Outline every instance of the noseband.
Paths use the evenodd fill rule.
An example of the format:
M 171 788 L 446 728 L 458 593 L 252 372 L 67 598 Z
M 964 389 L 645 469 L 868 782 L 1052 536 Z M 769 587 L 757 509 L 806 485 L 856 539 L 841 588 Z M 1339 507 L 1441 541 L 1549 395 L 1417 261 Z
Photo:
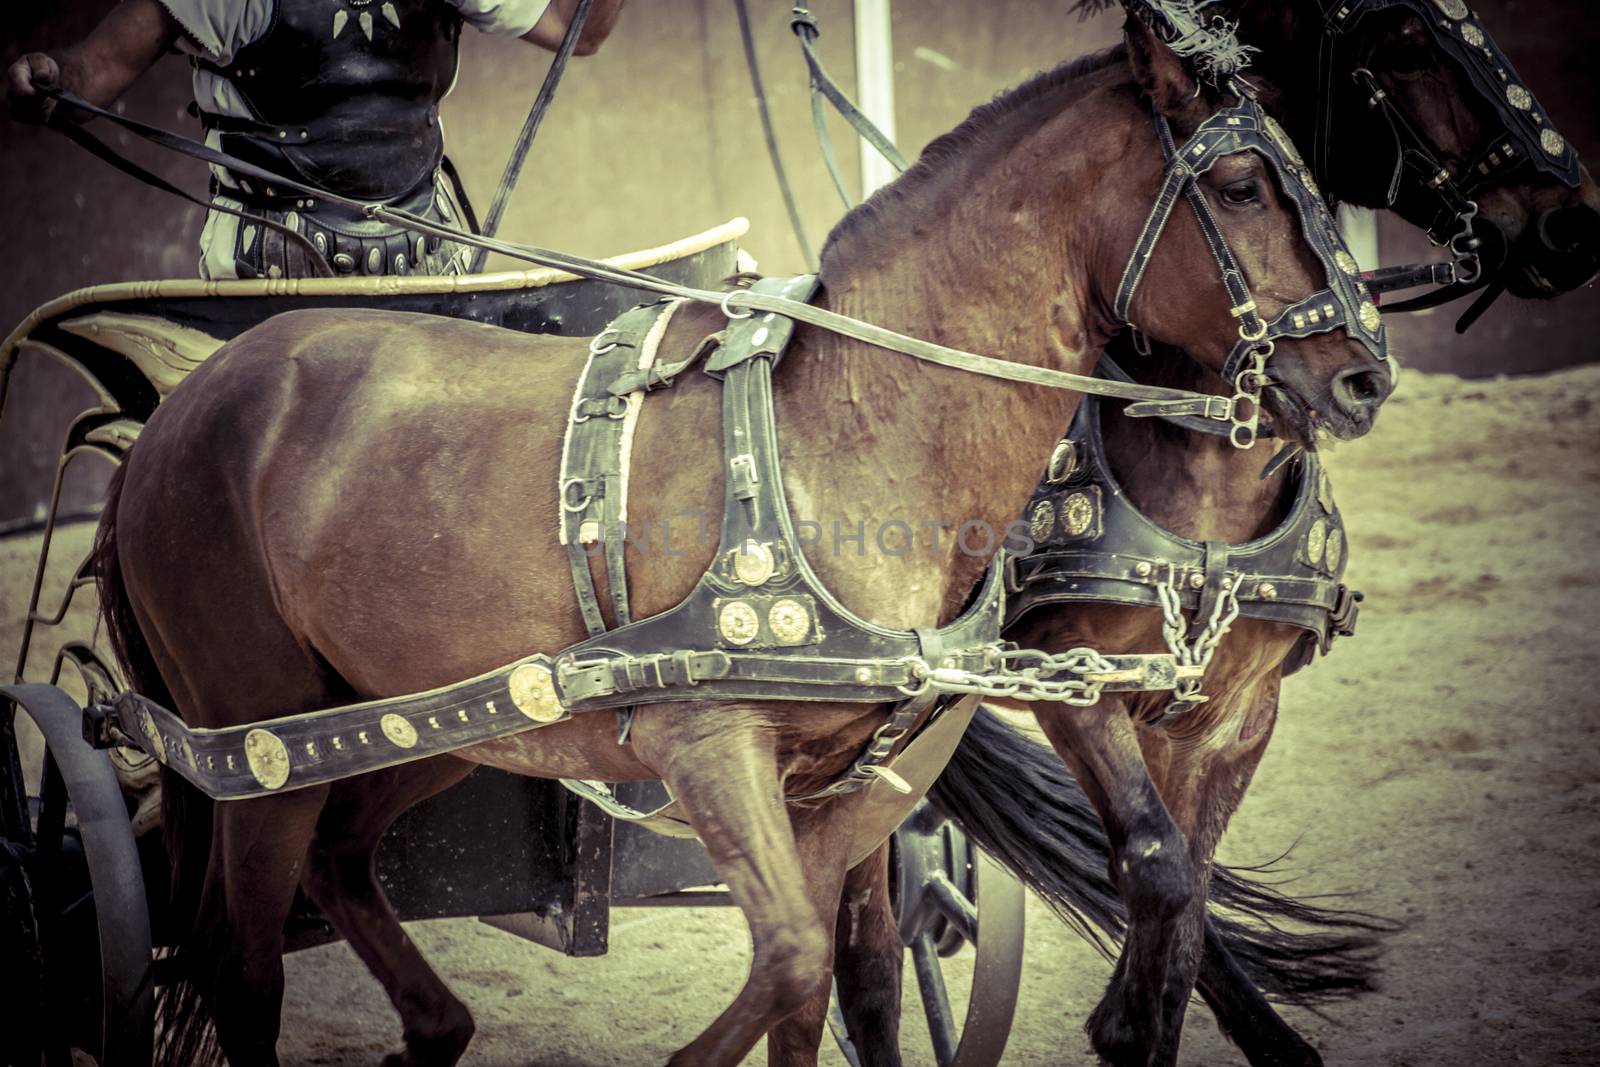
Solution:
M 1333 152 L 1334 72 L 1339 54 L 1351 45 L 1356 29 L 1366 17 L 1398 9 L 1415 14 L 1425 25 L 1439 51 L 1452 59 L 1499 121 L 1499 127 L 1453 173 L 1363 63 L 1353 64 L 1352 78 L 1367 95 L 1367 106 L 1385 117 L 1394 145 L 1394 169 L 1386 195 L 1387 206 L 1394 206 L 1403 174 L 1410 172 L 1418 189 L 1436 205 L 1425 229 L 1433 243 L 1448 247 L 1456 264 L 1456 280 L 1465 286 L 1479 280 L 1483 271 L 1472 226 L 1479 210 L 1473 195 L 1524 166 L 1575 189 L 1581 183 L 1578 155 L 1557 131 L 1505 56 L 1462 0 L 1321 0 L 1324 16 L 1319 61 L 1322 104 L 1313 143 L 1318 173 L 1328 174 Z
M 1340 329 L 1366 346 L 1379 361 L 1387 361 L 1385 333 L 1378 308 L 1358 275 L 1359 270 L 1305 164 L 1282 129 L 1247 95 L 1207 118 L 1179 149 L 1166 118 L 1156 113 L 1154 122 L 1167 166 L 1165 180 L 1137 240 L 1122 277 L 1114 305 L 1116 317 L 1131 326 L 1130 309 L 1156 247 L 1180 195 L 1188 200 L 1216 262 L 1238 324 L 1238 339 L 1220 373 L 1233 388 L 1230 440 L 1236 447 L 1249 448 L 1258 436 L 1261 394 L 1268 383 L 1266 364 L 1279 337 L 1304 337 Z M 1305 240 L 1323 267 L 1329 284 L 1288 307 L 1270 321 L 1263 320 L 1240 267 L 1197 180 L 1222 158 L 1242 151 L 1252 151 L 1264 158 L 1277 178 L 1280 190 L 1295 204 Z

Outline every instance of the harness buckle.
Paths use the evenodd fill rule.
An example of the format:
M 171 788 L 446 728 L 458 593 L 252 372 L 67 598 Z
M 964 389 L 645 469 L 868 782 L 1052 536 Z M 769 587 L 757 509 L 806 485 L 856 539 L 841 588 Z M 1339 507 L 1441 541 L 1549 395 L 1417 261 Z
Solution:
M 1334 607 L 1330 613 L 1330 632 L 1335 635 L 1348 637 L 1354 634 L 1360 606 L 1365 594 L 1341 583 L 1337 590 Z

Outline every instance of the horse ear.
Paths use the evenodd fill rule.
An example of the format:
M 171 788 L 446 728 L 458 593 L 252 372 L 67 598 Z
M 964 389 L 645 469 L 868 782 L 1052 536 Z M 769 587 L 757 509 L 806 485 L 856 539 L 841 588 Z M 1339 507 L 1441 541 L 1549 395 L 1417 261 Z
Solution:
M 1144 94 L 1160 114 L 1180 124 L 1197 126 L 1211 111 L 1210 104 L 1205 100 L 1195 79 L 1183 61 L 1156 33 L 1144 20 L 1130 14 L 1124 26 L 1131 66 Z

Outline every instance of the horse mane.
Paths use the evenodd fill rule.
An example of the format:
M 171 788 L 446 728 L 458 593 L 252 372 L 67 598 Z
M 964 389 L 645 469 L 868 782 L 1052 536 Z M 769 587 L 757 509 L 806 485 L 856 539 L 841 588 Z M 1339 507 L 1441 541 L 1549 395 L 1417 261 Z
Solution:
M 831 230 L 820 253 L 824 260 L 835 245 L 870 227 L 888 212 L 917 197 L 926 187 L 946 173 L 951 165 L 995 140 L 997 133 L 1007 127 L 1007 121 L 1044 100 L 1052 98 L 1066 86 L 1126 59 L 1126 46 L 1119 43 L 1101 51 L 1066 61 L 977 106 L 961 124 L 931 141 L 902 176 L 847 212 Z

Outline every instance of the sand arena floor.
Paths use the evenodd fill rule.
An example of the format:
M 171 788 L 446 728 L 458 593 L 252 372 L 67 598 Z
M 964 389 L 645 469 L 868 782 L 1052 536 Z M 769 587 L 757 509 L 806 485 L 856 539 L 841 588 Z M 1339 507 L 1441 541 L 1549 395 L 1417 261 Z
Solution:
M 1408 374 L 1369 438 L 1336 448 L 1328 458 L 1353 545 L 1350 580 L 1367 594 L 1359 635 L 1286 684 L 1278 733 L 1221 852 L 1231 862 L 1259 862 L 1298 842 L 1288 863 L 1301 893 L 1357 893 L 1354 904 L 1406 923 L 1388 943 L 1383 991 L 1315 1014 L 1288 1013 L 1334 1065 L 1592 1064 L 1600 1061 L 1600 778 L 1594 681 L 1600 661 L 1600 367 L 1542 377 L 1491 382 Z M 733 910 L 647 910 L 616 912 L 608 957 L 570 960 L 468 919 L 414 925 L 415 939 L 478 1019 L 466 1066 L 658 1064 L 721 1011 L 737 990 L 749 961 L 744 923 Z M 378 987 L 342 943 L 290 956 L 280 1055 L 286 1064 L 371 1065 L 398 1042 L 399 1027 Z M 1109 965 L 1032 901 L 1025 976 L 1007 1064 L 1092 1064 L 1081 1026 L 1109 974 Z M 30 537 L 0 543 L 5 647 L 13 647 L 36 547 Z M 1183 1061 L 1194 1066 L 1243 1063 L 1197 1006 L 1185 1035 Z M 932 1064 L 915 998 L 906 997 L 908 1064 Z M 68 531 L 63 558 L 87 544 L 88 527 Z M 948 968 L 953 989 L 962 986 L 964 960 Z M 844 1062 L 830 1046 L 823 1062 Z

